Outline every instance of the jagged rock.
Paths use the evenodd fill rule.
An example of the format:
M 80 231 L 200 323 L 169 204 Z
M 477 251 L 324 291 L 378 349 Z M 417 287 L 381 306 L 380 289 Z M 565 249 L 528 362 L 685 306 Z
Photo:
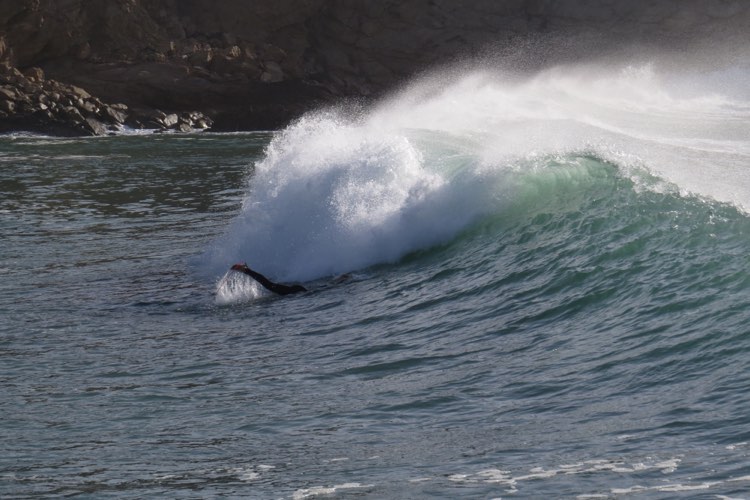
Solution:
M 17 95 L 11 88 L 1 87 L 0 88 L 0 97 L 4 97 L 7 99 L 12 101 L 16 99 Z
M 165 128 L 170 128 L 178 124 L 179 118 L 177 114 L 171 114 L 164 116 L 161 120 L 161 122 Z
M 206 129 L 211 127 L 212 123 L 211 119 L 207 117 L 201 113 L 197 111 L 191 111 L 193 112 L 184 113 L 180 118 L 180 123 L 188 126 L 190 130 L 201 129 Z M 182 129 L 185 128 L 181 126 L 178 128 Z
M 96 114 L 98 110 L 98 109 L 94 103 L 90 101 L 85 101 L 80 107 L 88 113 L 91 114 Z
M 33 94 L 37 92 L 39 87 L 32 82 L 27 79 L 24 79 L 19 82 L 20 84 L 21 89 L 27 94 Z
M 89 117 L 84 120 L 84 129 L 88 131 L 94 135 L 105 135 L 109 132 L 105 124 L 95 118 Z
M 71 84 L 70 89 L 71 93 L 79 99 L 83 100 L 92 98 L 91 97 L 91 96 L 88 92 L 81 88 L 77 86 Z
M 127 119 L 127 114 L 120 111 L 116 110 L 111 106 L 104 106 L 102 109 L 103 114 L 112 121 L 117 122 L 115 123 L 121 124 L 125 123 Z
M 138 108 L 137 109 L 133 109 L 126 120 L 125 124 L 133 128 L 139 129 L 150 128 L 159 128 L 162 126 L 160 121 L 165 115 L 164 113 L 158 110 Z
M 68 119 L 72 120 L 75 124 L 81 123 L 85 121 L 85 119 L 78 109 L 72 106 L 66 106 L 63 110 Z
M 42 69 L 38 67 L 31 67 L 23 70 L 23 75 L 30 80 L 40 82 L 44 80 L 44 73 Z
M 240 58 L 243 54 L 243 53 L 242 49 L 238 46 L 237 45 L 233 45 L 227 49 L 224 55 L 228 57 L 236 59 Z

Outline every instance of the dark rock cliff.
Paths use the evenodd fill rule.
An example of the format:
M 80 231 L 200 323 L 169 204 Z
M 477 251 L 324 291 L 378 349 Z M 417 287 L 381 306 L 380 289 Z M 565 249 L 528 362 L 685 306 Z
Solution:
M 249 2 L 233 0 L 0 0 L 0 131 L 23 128 L 61 133 L 105 133 L 119 124 L 185 130 L 210 127 L 220 130 L 276 128 L 308 109 L 344 97 L 376 97 L 416 73 L 439 64 L 449 64 L 468 59 L 514 58 L 531 70 L 550 61 L 617 53 L 637 42 L 639 47 L 671 50 L 675 57 L 694 46 L 742 43 L 750 20 L 750 3 L 740 0 L 420 0 L 283 0 Z

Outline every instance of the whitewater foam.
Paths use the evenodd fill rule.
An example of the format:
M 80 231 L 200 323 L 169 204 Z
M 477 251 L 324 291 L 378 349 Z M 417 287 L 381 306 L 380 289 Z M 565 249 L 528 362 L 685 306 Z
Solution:
M 218 305 L 226 305 L 240 302 L 244 302 L 257 299 L 268 294 L 256 281 L 245 275 L 239 272 L 229 271 L 217 282 L 216 287 L 215 300 Z
M 218 246 L 213 258 L 222 267 L 226 261 L 245 259 L 277 280 L 306 280 L 342 273 L 381 262 L 394 261 L 408 252 L 443 241 L 452 236 L 483 210 L 476 197 L 492 194 L 482 186 L 482 177 L 462 174 L 460 167 L 451 174 L 426 168 L 424 155 L 407 134 L 382 129 L 365 124 L 346 122 L 336 114 L 309 115 L 276 137 L 270 145 L 265 159 L 256 166 L 249 195 L 243 205 L 242 211 Z
M 275 135 L 250 180 L 249 192 L 240 213 L 208 253 L 208 266 L 216 274 L 233 261 L 244 260 L 275 279 L 304 281 L 397 260 L 407 253 L 449 240 L 481 216 L 500 212 L 513 203 L 526 181 L 563 163 L 553 160 L 584 154 L 618 165 L 620 173 L 642 185 L 642 176 L 655 176 L 681 194 L 705 196 L 746 210 L 750 205 L 750 174 L 746 168 L 750 153 L 750 106 L 741 97 L 726 95 L 685 82 L 701 79 L 662 74 L 649 63 L 621 67 L 569 66 L 552 68 L 527 78 L 507 78 L 485 70 L 450 78 L 439 76 L 416 84 L 370 110 L 331 110 L 309 114 Z
M 331 486 L 333 487 L 328 487 L 318 486 L 309 488 L 305 488 L 295 491 L 292 497 L 295 500 L 299 500 L 321 496 L 328 496 L 333 495 L 342 490 L 361 490 L 370 488 L 374 485 L 355 483 L 357 482 L 352 482 Z

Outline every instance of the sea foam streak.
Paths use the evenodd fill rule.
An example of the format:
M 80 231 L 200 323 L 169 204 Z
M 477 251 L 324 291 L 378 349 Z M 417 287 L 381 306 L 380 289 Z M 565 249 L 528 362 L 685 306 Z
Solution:
M 450 239 L 482 215 L 501 211 L 512 201 L 522 182 L 553 166 L 550 158 L 587 153 L 619 165 L 622 175 L 638 176 L 637 172 L 649 172 L 685 192 L 706 196 L 747 209 L 750 205 L 750 176 L 747 167 L 750 156 L 750 104 L 743 95 L 718 94 L 710 86 L 722 73 L 717 70 L 702 79 L 694 75 L 660 74 L 651 64 L 616 68 L 560 66 L 526 78 L 502 78 L 488 71 L 478 71 L 461 76 L 425 79 L 367 112 L 328 111 L 308 114 L 276 135 L 256 168 L 241 212 L 207 254 L 210 269 L 216 274 L 235 261 L 245 260 L 275 279 L 304 281 L 396 260 L 406 254 Z

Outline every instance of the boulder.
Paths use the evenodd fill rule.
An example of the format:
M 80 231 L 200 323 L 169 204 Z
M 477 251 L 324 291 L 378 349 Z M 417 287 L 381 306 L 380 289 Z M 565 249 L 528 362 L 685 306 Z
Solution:
M 30 80 L 40 82 L 44 80 L 44 73 L 42 69 L 38 67 L 31 67 L 23 70 L 23 75 Z
M 177 114 L 168 114 L 170 115 L 165 115 L 161 120 L 161 124 L 166 128 L 171 128 L 178 124 L 179 118 Z
M 4 98 L 13 101 L 16 99 L 17 95 L 15 91 L 14 91 L 12 87 L 0 86 L 0 98 Z
M 123 112 L 119 111 L 115 109 L 111 106 L 103 106 L 101 109 L 102 115 L 110 121 L 119 124 L 124 124 L 127 119 L 127 114 Z
M 83 124 L 83 128 L 92 134 L 97 136 L 106 135 L 108 132 L 107 126 L 103 123 L 95 118 L 89 117 L 84 120 Z
M 63 112 L 69 121 L 71 121 L 75 124 L 83 123 L 85 119 L 78 109 L 73 106 L 68 106 L 63 108 Z
M 79 107 L 84 110 L 89 114 L 96 114 L 98 111 L 98 109 L 94 103 L 90 101 L 86 101 Z
M 73 85 L 70 86 L 70 91 L 72 95 L 76 97 L 78 99 L 83 99 L 83 100 L 92 98 L 91 97 L 91 96 L 88 92 L 81 88 L 77 86 Z

